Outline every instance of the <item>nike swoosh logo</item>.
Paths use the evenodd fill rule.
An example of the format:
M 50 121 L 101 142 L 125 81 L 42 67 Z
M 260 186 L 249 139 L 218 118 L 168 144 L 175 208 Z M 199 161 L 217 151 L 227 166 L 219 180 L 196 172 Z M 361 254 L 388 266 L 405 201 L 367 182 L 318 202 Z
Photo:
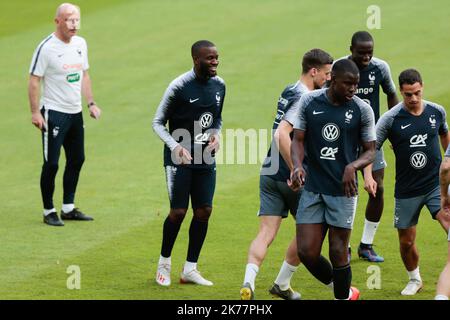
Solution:
M 58 54 L 58 57 L 61 57 L 65 54 Z
M 410 124 L 403 126 L 402 124 L 401 127 L 402 130 L 410 126 L 412 124 Z
M 324 111 L 318 112 L 317 113 L 314 109 L 313 114 L 314 115 L 316 115 L 324 113 Z
M 190 99 L 189 102 L 192 103 L 193 103 L 199 100 L 199 98 L 195 98 L 197 99 Z

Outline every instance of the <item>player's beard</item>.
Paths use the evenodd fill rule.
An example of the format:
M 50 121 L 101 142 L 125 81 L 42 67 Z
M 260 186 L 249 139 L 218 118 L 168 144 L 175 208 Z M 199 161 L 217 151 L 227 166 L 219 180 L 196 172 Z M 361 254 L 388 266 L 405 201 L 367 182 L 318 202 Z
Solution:
M 209 64 L 201 64 L 200 67 L 200 74 L 205 78 L 209 78 L 213 77 L 217 75 L 217 66 L 212 66 Z M 214 70 L 210 70 L 213 68 L 214 68 Z

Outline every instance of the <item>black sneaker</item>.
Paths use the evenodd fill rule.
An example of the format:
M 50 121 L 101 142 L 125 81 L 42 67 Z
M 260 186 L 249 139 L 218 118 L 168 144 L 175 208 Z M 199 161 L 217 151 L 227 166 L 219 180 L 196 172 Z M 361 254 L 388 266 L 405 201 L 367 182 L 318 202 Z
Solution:
M 79 212 L 78 208 L 74 208 L 71 212 L 67 213 L 63 213 L 65 212 L 61 211 L 61 219 L 64 220 L 71 220 L 86 221 L 90 221 L 95 220 L 91 217 L 86 215 L 80 211 Z
M 64 224 L 58 217 L 56 212 L 51 212 L 50 214 L 46 215 L 44 215 L 43 220 L 44 223 L 53 226 L 64 226 Z
M 369 245 L 361 243 L 360 244 L 358 248 L 358 254 L 360 259 L 369 261 L 370 262 L 375 262 L 379 263 L 380 262 L 384 262 L 384 258 L 376 253 L 374 250 L 372 245 Z
M 273 295 L 281 298 L 285 300 L 301 300 L 301 295 L 300 293 L 295 291 L 291 288 L 290 287 L 286 290 L 281 290 L 279 286 L 278 285 L 274 283 L 272 287 L 269 290 L 269 292 Z

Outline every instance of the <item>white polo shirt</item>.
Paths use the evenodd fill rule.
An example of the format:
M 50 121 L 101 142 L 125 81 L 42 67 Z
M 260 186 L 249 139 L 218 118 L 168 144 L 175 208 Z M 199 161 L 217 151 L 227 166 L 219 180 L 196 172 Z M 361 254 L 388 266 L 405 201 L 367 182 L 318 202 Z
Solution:
M 65 43 L 56 37 L 55 34 L 52 34 L 41 42 L 34 52 L 30 68 L 30 74 L 37 76 L 42 77 L 43 90 L 40 102 L 41 110 L 45 105 L 45 109 L 74 114 L 82 111 L 81 91 L 81 87 L 83 76 L 83 71 L 89 69 L 87 47 L 86 41 L 82 37 L 76 36 L 72 37 L 70 43 Z

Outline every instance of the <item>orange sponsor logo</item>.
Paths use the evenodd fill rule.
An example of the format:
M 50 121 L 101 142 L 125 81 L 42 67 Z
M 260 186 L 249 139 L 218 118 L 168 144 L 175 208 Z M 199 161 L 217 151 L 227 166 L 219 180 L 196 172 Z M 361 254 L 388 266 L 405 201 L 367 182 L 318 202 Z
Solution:
M 64 70 L 82 70 L 82 64 L 80 63 L 76 64 L 64 64 L 63 67 Z

